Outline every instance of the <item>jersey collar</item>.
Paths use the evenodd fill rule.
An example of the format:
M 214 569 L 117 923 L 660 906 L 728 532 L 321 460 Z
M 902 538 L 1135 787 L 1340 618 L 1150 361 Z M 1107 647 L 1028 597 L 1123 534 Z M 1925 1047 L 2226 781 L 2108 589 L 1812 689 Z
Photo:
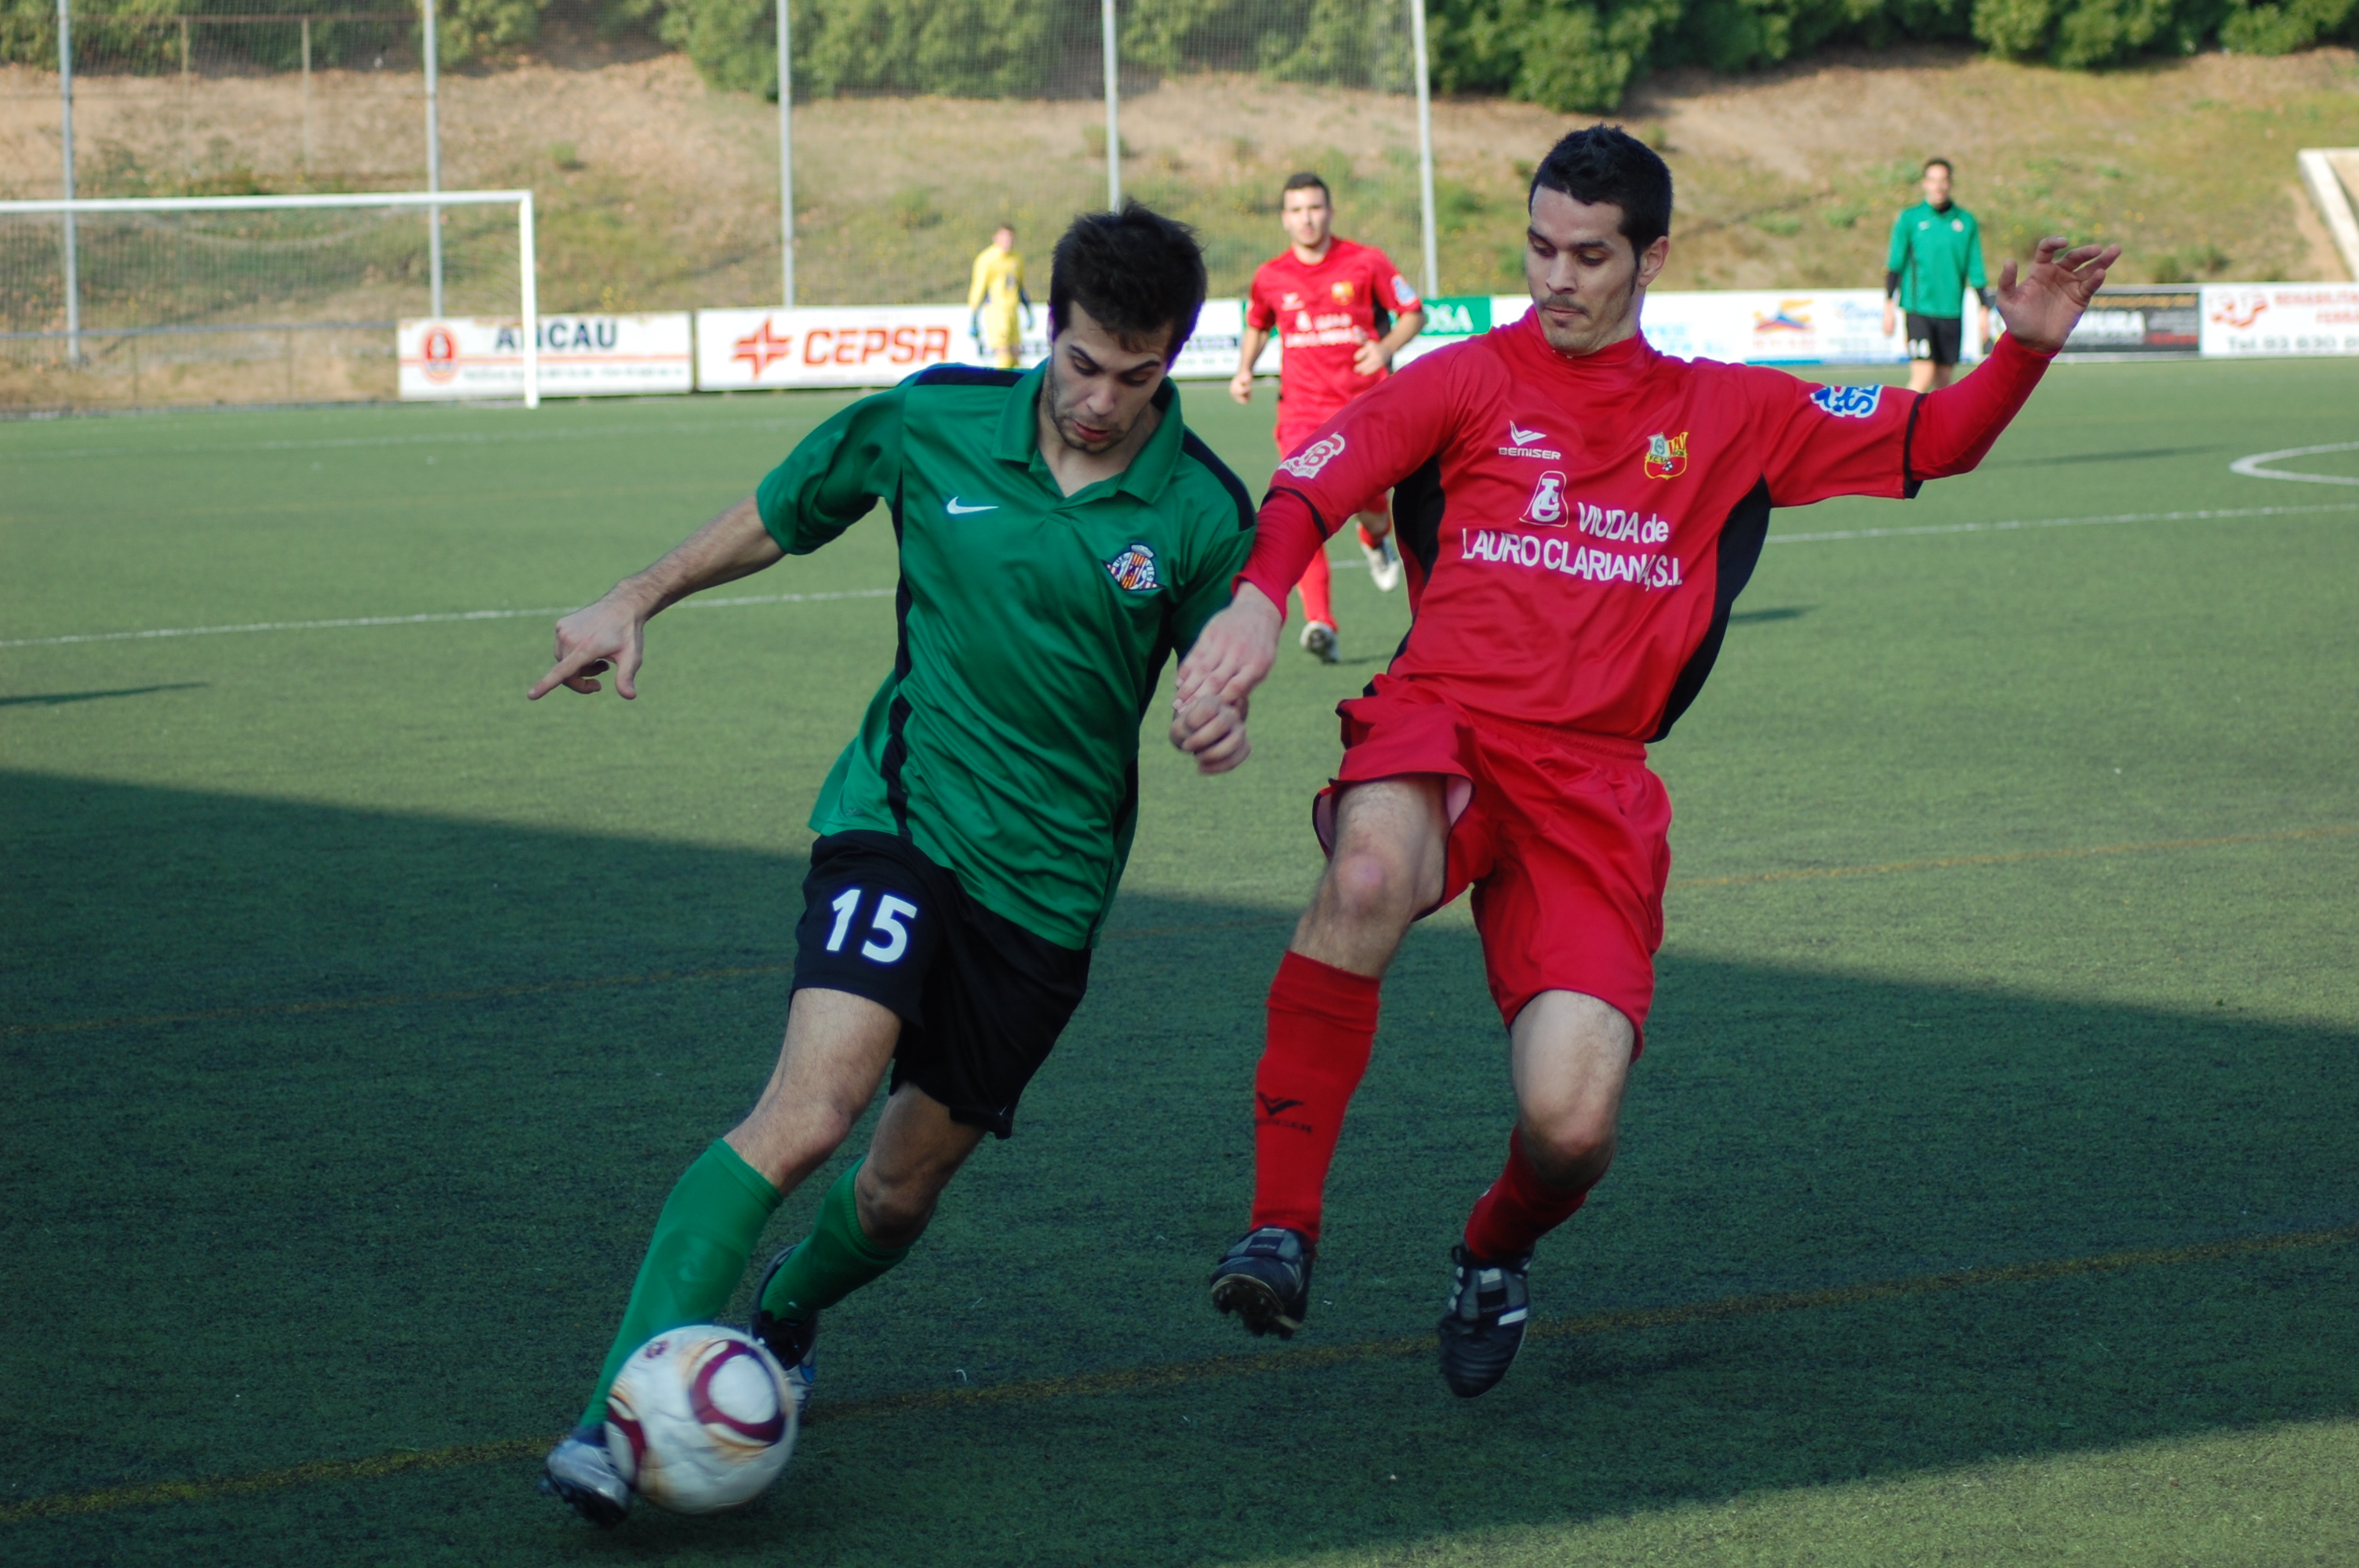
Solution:
M 1149 504 L 1158 499 L 1172 477 L 1181 453 L 1185 433 L 1176 384 L 1167 377 L 1152 401 L 1162 416 L 1159 425 L 1120 477 L 1087 487 L 1066 499 L 1075 501 L 1118 490 Z M 1038 449 L 1037 409 L 1049 370 L 1044 361 L 1010 386 L 993 444 L 994 457 L 1028 469 L 1037 461 L 1045 473 L 1046 464 Z

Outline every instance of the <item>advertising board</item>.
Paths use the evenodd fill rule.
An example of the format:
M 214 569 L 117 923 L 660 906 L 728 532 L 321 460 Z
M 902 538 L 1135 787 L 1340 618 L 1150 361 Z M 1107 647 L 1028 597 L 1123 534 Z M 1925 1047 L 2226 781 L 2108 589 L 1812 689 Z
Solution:
M 2201 344 L 2201 291 L 2194 287 L 2157 286 L 2138 287 L 2109 287 L 2100 289 L 2060 351 L 2074 357 L 2108 357 L 2128 355 L 2196 355 Z
M 2359 284 L 2306 284 L 2209 285 L 2201 287 L 2201 352 L 2206 357 L 2296 356 L 2359 353 Z
M 659 314 L 545 316 L 539 320 L 539 393 L 542 397 L 648 395 L 688 392 L 693 389 L 690 317 L 687 311 Z M 524 391 L 523 330 L 516 318 L 404 319 L 397 324 L 397 395 L 405 401 L 521 397 Z

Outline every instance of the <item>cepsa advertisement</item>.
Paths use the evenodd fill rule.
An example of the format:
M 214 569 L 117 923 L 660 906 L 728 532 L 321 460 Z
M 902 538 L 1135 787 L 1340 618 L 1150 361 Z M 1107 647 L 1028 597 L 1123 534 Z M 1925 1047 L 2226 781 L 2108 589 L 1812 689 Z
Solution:
M 792 387 L 885 387 L 931 365 L 974 362 L 967 311 L 955 306 L 882 306 L 873 307 L 705 310 L 696 313 L 697 385 L 705 391 Z
M 693 388 L 690 315 L 677 312 L 637 315 L 549 316 L 539 319 L 539 393 L 542 397 L 626 395 L 690 392 Z M 408 319 L 397 322 L 398 395 L 403 401 L 522 397 L 525 385 L 522 325 L 516 318 Z
M 2287 356 L 2359 353 L 2359 285 L 2328 284 L 2205 285 L 2201 289 L 2201 352 L 2206 357 Z

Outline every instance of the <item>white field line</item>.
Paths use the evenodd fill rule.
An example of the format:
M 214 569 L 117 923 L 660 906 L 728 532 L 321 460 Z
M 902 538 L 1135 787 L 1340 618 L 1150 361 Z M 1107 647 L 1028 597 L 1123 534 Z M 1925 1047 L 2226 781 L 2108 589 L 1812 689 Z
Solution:
M 2359 484 L 2359 477 L 2292 471 L 2277 471 L 2263 466 L 2282 460 L 2326 453 L 2359 450 L 2359 442 L 2346 442 L 2285 449 L 2249 456 L 2236 460 L 2230 465 L 2232 472 L 2245 477 L 2351 486 Z
M 2359 512 L 2359 503 L 2296 506 L 2192 510 L 2035 520 L 2019 520 L 1772 535 L 1766 543 L 1777 545 L 2189 520 L 2214 520 Z M 571 606 L 245 623 L 201 627 L 153 629 L 0 640 L 0 649 L 227 634 L 408 625 L 527 618 L 570 613 Z M 679 608 L 708 609 L 891 597 L 896 589 L 880 588 L 841 591 L 686 600 Z M 1336 569 L 1364 568 L 1364 559 L 1335 559 L 1330 564 Z
M 1983 533 L 2174 521 L 2234 519 L 2359 511 L 2359 503 L 2299 506 L 2201 509 L 2028 520 L 2015 520 L 1888 528 L 1875 528 L 1770 535 L 1768 546 L 1879 538 Z
M 575 606 L 262 622 L 184 628 L 169 628 L 0 640 L 0 648 L 6 648 L 274 632 L 356 628 L 502 620 L 565 615 Z M 889 588 L 810 593 L 796 593 L 685 600 L 679 608 L 712 609 L 756 605 L 817 602 L 889 597 L 897 590 Z

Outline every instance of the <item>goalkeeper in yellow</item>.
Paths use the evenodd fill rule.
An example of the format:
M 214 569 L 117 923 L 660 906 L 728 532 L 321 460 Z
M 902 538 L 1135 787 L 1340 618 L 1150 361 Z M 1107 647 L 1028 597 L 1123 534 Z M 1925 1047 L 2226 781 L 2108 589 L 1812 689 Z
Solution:
M 993 364 L 1005 370 L 1017 368 L 1022 329 L 1030 325 L 1031 307 L 1024 287 L 1023 258 L 1014 251 L 1015 236 L 1012 227 L 1003 224 L 995 232 L 992 243 L 978 254 L 973 262 L 969 299 L 972 335 Z

